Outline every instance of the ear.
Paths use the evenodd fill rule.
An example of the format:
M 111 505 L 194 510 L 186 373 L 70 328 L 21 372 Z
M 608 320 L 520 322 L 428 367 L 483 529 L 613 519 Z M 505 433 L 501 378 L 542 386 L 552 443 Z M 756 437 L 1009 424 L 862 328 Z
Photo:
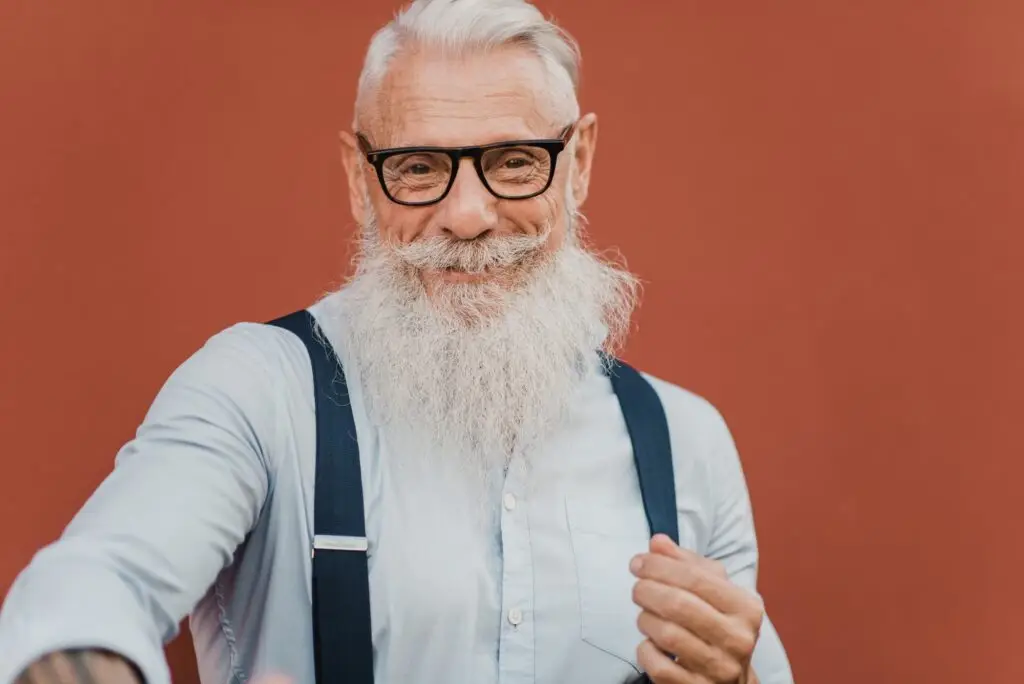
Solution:
M 581 208 L 588 195 L 592 165 L 596 149 L 598 128 L 596 113 L 589 113 L 580 118 L 575 133 L 574 170 L 573 175 L 570 180 L 577 207 Z
M 366 220 L 370 213 L 370 207 L 366 206 L 366 202 L 369 195 L 366 175 L 367 171 L 365 157 L 355 136 L 351 132 L 341 131 L 340 136 L 342 160 L 347 178 L 351 213 L 357 225 L 361 227 L 366 225 Z

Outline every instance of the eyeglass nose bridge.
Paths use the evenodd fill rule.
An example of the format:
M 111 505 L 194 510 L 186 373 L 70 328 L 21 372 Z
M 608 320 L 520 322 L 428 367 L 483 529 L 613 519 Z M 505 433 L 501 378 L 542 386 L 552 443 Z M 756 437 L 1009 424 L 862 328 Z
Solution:
M 482 164 L 483 157 L 487 150 L 483 147 L 466 147 L 445 150 L 451 162 L 451 171 L 446 188 L 436 202 L 441 202 L 446 198 L 455 185 L 463 159 L 470 159 L 475 170 L 477 179 L 484 191 L 488 193 L 492 198 L 496 199 L 500 197 L 490 185 L 487 180 Z

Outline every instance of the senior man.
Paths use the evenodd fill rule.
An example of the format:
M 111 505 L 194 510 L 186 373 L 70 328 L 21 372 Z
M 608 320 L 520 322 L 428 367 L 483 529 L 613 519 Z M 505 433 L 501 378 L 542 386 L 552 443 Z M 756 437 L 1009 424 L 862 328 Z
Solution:
M 111 473 L 57 542 L 40 552 L 15 582 L 0 617 L 0 682 L 168 682 L 162 647 L 188 613 L 203 682 L 245 682 L 276 673 L 298 684 L 447 682 L 619 684 L 643 675 L 660 684 L 791 682 L 787 658 L 754 590 L 758 557 L 750 505 L 738 456 L 722 417 L 704 400 L 664 381 L 637 373 L 611 355 L 625 336 L 637 291 L 634 276 L 587 250 L 578 209 L 587 197 L 597 138 L 597 120 L 577 104 L 578 51 L 573 40 L 524 0 L 416 0 L 372 38 L 358 87 L 353 133 L 342 134 L 350 203 L 363 239 L 355 277 L 308 309 L 265 324 L 238 324 L 216 335 L 171 376 Z

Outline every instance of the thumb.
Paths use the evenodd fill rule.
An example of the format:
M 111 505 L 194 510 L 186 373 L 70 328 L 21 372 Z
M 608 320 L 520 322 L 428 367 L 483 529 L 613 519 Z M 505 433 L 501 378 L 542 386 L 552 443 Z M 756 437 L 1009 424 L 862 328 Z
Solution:
M 690 558 L 682 549 L 665 534 L 659 533 L 652 537 L 650 544 L 650 552 L 681 560 L 686 560 Z
M 727 578 L 728 574 L 723 563 L 704 557 L 697 553 L 680 547 L 666 535 L 660 533 L 651 538 L 650 547 L 651 552 L 677 560 L 694 563 L 715 575 Z

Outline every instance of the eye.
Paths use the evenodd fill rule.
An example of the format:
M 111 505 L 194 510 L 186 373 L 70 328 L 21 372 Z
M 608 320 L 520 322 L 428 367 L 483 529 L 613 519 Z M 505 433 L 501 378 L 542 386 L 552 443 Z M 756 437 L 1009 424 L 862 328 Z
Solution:
M 400 173 L 411 175 L 423 175 L 433 173 L 437 170 L 427 160 L 419 159 L 410 159 L 402 163 L 399 169 Z
M 509 156 L 504 160 L 503 165 L 506 168 L 515 170 L 516 169 L 520 169 L 525 167 L 531 165 L 532 161 L 531 159 L 521 156 Z
M 520 175 L 536 170 L 540 163 L 538 153 L 529 148 L 522 147 L 506 148 L 496 150 L 484 160 L 484 166 L 492 172 Z

